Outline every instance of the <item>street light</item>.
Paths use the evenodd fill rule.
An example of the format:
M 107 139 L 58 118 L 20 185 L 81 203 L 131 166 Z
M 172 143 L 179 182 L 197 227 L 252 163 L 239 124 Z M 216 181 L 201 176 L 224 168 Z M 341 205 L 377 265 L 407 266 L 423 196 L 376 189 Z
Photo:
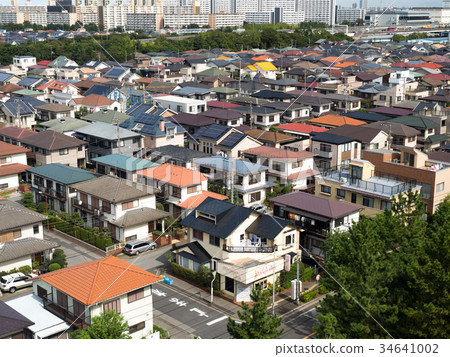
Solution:
M 47 220 L 47 229 L 49 232 L 49 220 L 48 203 L 47 196 L 41 191 L 39 191 L 40 196 L 41 195 L 44 195 L 46 204 L 46 208 Z

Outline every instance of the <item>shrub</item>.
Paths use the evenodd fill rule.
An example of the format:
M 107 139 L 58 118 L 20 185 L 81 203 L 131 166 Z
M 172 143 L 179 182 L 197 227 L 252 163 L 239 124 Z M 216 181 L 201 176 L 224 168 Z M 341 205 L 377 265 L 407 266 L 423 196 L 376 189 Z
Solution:
M 208 268 L 203 266 L 199 266 L 197 273 L 180 265 L 176 263 L 171 262 L 172 273 L 180 277 L 198 284 L 205 287 L 210 287 L 213 276 L 212 271 Z M 216 273 L 216 277 L 213 284 L 213 289 L 219 291 L 220 289 L 220 275 Z
M 49 265 L 48 269 L 50 272 L 61 269 L 61 266 L 57 263 L 53 263 Z
M 31 267 L 28 265 L 24 266 L 22 266 L 17 269 L 20 273 L 21 272 L 25 274 L 27 274 L 31 273 Z
M 325 294 L 329 292 L 329 291 L 324 285 L 320 285 L 318 290 L 319 292 L 319 294 Z
M 289 272 L 284 270 L 280 272 L 280 283 L 282 288 L 285 289 L 289 289 L 291 286 L 291 281 L 297 278 L 297 262 L 296 262 L 292 264 L 291 265 L 290 270 Z M 301 262 L 299 262 L 299 272 L 301 277 L 302 275 L 305 270 L 304 264 Z
M 301 276 L 300 280 L 303 282 L 306 281 L 311 280 L 314 274 L 314 269 L 312 268 L 306 268 Z
M 52 263 L 57 263 L 63 268 L 67 266 L 67 258 L 63 250 L 58 248 L 58 249 L 55 250 L 53 254 L 53 259 L 51 260 L 49 265 L 54 264 Z
M 160 338 L 163 339 L 170 339 L 170 335 L 169 335 L 168 331 L 167 331 L 161 327 L 157 326 L 158 325 L 153 325 L 153 333 L 154 333 L 158 331 L 160 332 Z
M 304 302 L 308 302 L 310 301 L 318 295 L 319 291 L 317 290 L 312 290 L 314 291 L 307 292 L 303 294 L 302 293 L 301 300 Z
M 47 207 L 48 207 L 46 202 L 40 202 L 36 207 L 38 212 L 41 213 L 46 213 L 47 209 Z
M 155 235 L 159 237 L 163 235 L 163 232 L 158 230 L 154 230 L 156 231 L 153 231 L 153 235 Z

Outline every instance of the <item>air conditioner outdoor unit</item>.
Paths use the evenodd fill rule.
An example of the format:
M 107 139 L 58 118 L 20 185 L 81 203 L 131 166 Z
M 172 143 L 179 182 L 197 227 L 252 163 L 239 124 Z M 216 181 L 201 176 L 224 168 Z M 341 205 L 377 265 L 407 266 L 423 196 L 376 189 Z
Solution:
M 341 177 L 340 180 L 340 182 L 345 183 L 347 183 L 347 178 L 345 177 Z
M 400 160 L 398 159 L 393 159 L 393 163 L 400 163 Z

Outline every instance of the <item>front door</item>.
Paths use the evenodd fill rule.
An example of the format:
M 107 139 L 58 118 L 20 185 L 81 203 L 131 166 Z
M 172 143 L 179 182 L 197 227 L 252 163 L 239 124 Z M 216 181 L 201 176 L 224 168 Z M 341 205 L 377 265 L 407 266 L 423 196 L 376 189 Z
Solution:
M 150 221 L 152 222 L 148 222 L 148 232 L 149 234 L 156 230 L 156 226 L 155 221 Z

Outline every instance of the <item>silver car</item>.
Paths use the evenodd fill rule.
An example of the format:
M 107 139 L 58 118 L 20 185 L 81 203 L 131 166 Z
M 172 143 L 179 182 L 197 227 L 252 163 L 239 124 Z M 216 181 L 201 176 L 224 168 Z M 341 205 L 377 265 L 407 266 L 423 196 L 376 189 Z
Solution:
M 158 245 L 154 242 L 150 241 L 144 241 L 140 240 L 142 241 L 137 241 L 131 242 L 126 244 L 122 252 L 128 255 L 137 255 L 141 253 L 146 251 L 155 249 Z

